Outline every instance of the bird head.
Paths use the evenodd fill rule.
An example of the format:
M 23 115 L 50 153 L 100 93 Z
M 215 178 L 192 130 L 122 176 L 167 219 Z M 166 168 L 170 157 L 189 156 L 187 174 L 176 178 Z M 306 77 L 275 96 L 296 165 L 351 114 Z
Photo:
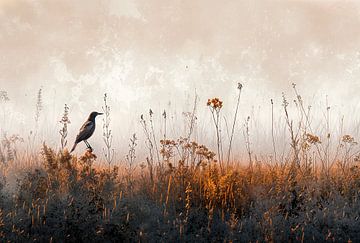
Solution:
M 92 112 L 91 112 L 89 116 L 88 120 L 94 120 L 95 119 L 97 115 L 101 115 L 104 113 L 94 112 L 96 111 Z

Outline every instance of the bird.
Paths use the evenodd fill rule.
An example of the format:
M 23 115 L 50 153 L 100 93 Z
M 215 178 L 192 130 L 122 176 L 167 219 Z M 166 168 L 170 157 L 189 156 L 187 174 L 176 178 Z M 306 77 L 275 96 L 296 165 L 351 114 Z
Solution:
M 88 118 L 85 122 L 80 129 L 70 153 L 74 151 L 78 143 L 82 142 L 80 141 L 84 141 L 84 142 L 91 151 L 93 150 L 89 143 L 88 144 L 87 139 L 91 137 L 95 130 L 95 120 L 96 116 L 101 115 L 104 113 L 94 112 L 96 111 L 92 112 L 91 112 Z

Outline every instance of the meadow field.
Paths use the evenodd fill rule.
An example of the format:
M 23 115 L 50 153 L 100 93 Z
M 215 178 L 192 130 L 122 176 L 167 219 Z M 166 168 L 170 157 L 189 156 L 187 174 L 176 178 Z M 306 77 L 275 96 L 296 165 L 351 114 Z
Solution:
M 228 104 L 222 102 L 222 97 L 212 97 L 201 100 L 196 94 L 190 110 L 183 113 L 184 123 L 181 137 L 173 137 L 170 132 L 171 122 L 168 110 L 150 110 L 145 114 L 136 114 L 142 131 L 121 142 L 128 145 L 126 155 L 114 156 L 118 152 L 113 143 L 114 138 L 112 111 L 117 108 L 107 103 L 110 97 L 104 96 L 102 106 L 103 118 L 98 119 L 97 132 L 102 133 L 102 147 L 94 146 L 94 151 L 77 148 L 78 155 L 69 153 L 75 135 L 68 132 L 71 118 L 68 103 L 59 114 L 58 130 L 50 131 L 58 137 L 55 147 L 40 139 L 33 139 L 35 132 L 26 135 L 8 132 L 2 129 L 0 149 L 0 237 L 2 242 L 326 242 L 360 242 L 360 178 L 358 134 L 347 134 L 340 119 L 336 125 L 330 123 L 331 106 L 319 108 L 323 113 L 313 112 L 314 108 L 303 99 L 294 83 L 292 87 L 294 93 L 282 95 L 281 104 L 269 100 L 269 109 L 267 139 L 260 146 L 254 147 L 253 127 L 249 125 L 254 118 L 246 115 L 244 120 L 238 116 L 248 104 L 241 102 L 241 94 L 247 90 L 239 83 L 236 88 L 235 106 L 231 107 L 232 113 L 225 117 L 222 112 Z M 208 141 L 198 141 L 195 132 L 201 126 L 210 136 Z M 35 123 L 40 118 L 42 105 L 41 91 L 39 91 L 35 112 Z M 207 107 L 209 123 L 204 124 L 197 112 L 199 107 Z M 5 90 L 0 92 L 0 107 L 12 101 Z M 313 120 L 320 116 L 321 124 L 316 126 Z M 240 149 L 244 151 L 243 156 L 237 155 Z M 281 110 L 282 114 L 274 113 L 274 109 Z

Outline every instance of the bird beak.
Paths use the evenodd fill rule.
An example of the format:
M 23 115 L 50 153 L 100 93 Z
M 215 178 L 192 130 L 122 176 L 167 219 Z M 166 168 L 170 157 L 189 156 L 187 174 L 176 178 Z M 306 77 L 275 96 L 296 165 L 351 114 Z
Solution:
M 97 115 L 103 115 L 103 113 L 97 113 Z

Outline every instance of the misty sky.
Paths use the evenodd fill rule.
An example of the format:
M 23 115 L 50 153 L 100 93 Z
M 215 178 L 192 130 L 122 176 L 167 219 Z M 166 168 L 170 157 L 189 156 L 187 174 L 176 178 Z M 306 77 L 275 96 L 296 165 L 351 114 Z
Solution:
M 260 121 L 268 116 L 269 101 L 272 97 L 280 111 L 282 91 L 292 97 L 291 83 L 295 82 L 303 95 L 314 105 L 325 106 L 326 94 L 336 113 L 355 114 L 358 108 L 358 94 L 360 86 L 360 1 L 239 1 L 179 0 L 175 1 L 123 0 L 32 1 L 0 0 L 0 90 L 6 90 L 11 100 L 8 105 L 13 113 L 12 119 L 1 126 L 11 130 L 25 132 L 33 125 L 37 91 L 42 87 L 44 108 L 42 120 L 47 134 L 57 134 L 63 105 L 68 103 L 72 122 L 69 136 L 71 141 L 88 113 L 93 110 L 101 110 L 103 93 L 108 93 L 112 110 L 114 125 L 119 143 L 139 128 L 136 124 L 139 116 L 151 108 L 158 114 L 170 106 L 179 112 L 190 111 L 195 90 L 199 96 L 199 114 L 203 116 L 204 122 L 210 122 L 205 105 L 206 99 L 215 96 L 223 98 L 229 115 L 235 103 L 237 81 L 244 84 L 241 115 L 242 120 L 251 113 L 252 106 Z

